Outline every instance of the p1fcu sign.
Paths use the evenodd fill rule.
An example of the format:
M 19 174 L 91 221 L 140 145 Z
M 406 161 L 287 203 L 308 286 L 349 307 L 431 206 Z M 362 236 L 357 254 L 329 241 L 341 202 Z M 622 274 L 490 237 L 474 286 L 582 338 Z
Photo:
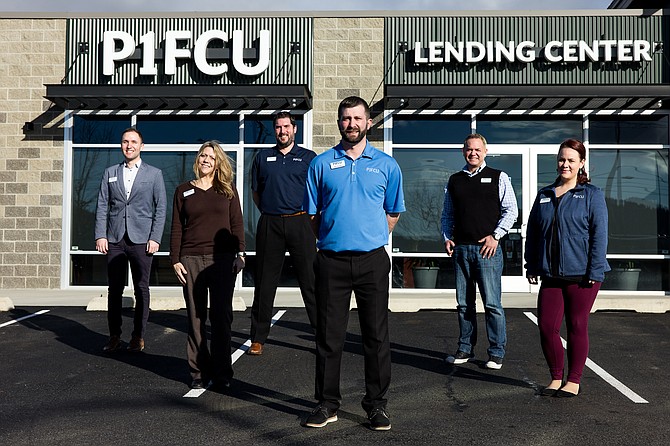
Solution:
M 230 36 L 225 30 L 213 29 L 204 32 L 194 39 L 191 30 L 172 30 L 165 33 L 162 48 L 155 48 L 156 36 L 153 31 L 142 34 L 137 42 L 132 34 L 122 31 L 104 31 L 103 36 L 103 75 L 113 76 L 118 65 L 131 62 L 139 59 L 140 64 L 139 75 L 154 76 L 159 74 L 159 61 L 163 66 L 163 75 L 174 75 L 177 71 L 177 66 L 180 61 L 193 61 L 198 71 L 211 76 L 220 76 L 228 72 L 231 67 L 236 72 L 244 76 L 257 76 L 266 71 L 270 63 L 270 30 L 259 30 L 258 49 L 249 49 L 244 47 L 244 30 L 234 30 Z M 249 55 L 255 55 L 255 60 L 249 63 Z
M 649 41 L 643 40 L 596 40 L 588 42 L 581 40 L 567 40 L 563 41 L 550 41 L 546 45 L 538 47 L 534 41 L 509 42 L 491 41 L 482 42 L 474 41 L 460 41 L 455 43 L 442 41 L 414 42 L 414 64 L 419 65 L 457 63 L 467 64 L 474 63 L 499 63 L 504 62 L 531 63 L 537 60 L 552 63 L 611 62 L 648 62 L 652 60 L 652 54 L 655 49 Z

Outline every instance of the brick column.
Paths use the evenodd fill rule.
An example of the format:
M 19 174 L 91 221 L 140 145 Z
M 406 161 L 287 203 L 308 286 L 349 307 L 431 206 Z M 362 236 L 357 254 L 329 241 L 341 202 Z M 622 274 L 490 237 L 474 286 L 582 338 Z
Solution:
M 372 106 L 383 99 L 383 84 L 380 88 L 384 73 L 383 32 L 384 18 L 314 18 L 314 70 L 313 147 L 315 151 L 320 152 L 333 146 L 341 139 L 337 126 L 337 108 L 341 100 L 348 96 L 354 95 L 362 97 Z M 379 149 L 383 149 L 383 135 L 380 125 L 381 116 L 373 116 L 373 129 L 369 136 L 370 141 Z
M 65 57 L 65 19 L 0 19 L 0 39 L 2 46 L 0 69 L 0 288 L 60 288 L 60 254 L 61 250 L 63 147 L 62 112 L 51 108 L 51 103 L 45 99 L 45 84 L 58 84 L 64 75 Z

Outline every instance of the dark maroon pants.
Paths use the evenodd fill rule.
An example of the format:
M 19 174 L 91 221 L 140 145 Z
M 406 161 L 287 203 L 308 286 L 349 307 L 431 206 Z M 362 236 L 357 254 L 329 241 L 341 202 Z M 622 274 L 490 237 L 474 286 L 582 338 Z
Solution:
M 567 334 L 568 381 L 579 384 L 582 376 L 589 349 L 588 326 L 588 317 L 602 283 L 597 282 L 591 285 L 558 279 L 545 278 L 542 282 L 538 297 L 538 322 L 542 349 L 553 380 L 562 380 L 564 373 L 564 356 L 560 333 L 563 318 L 565 314 Z

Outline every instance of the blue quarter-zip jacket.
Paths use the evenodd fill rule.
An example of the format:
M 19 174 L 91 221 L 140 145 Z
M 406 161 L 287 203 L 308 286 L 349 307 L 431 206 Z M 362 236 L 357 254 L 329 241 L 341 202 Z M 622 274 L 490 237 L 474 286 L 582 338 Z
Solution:
M 529 217 L 525 247 L 525 255 L 527 274 L 542 277 L 552 277 L 550 260 L 552 231 L 552 224 L 556 215 L 558 229 L 560 258 L 558 265 L 559 277 L 583 276 L 587 279 L 602 282 L 606 272 L 611 270 L 606 260 L 607 244 L 608 214 L 603 192 L 598 188 L 590 184 L 578 185 L 563 196 L 559 205 L 552 185 L 543 188 L 538 192 Z M 558 213 L 554 212 L 558 203 Z

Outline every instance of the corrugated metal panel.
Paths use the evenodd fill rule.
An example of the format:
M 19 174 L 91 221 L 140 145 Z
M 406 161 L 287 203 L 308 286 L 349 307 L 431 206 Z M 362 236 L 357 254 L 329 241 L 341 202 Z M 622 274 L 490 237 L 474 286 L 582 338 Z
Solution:
M 312 43 L 312 19 L 301 17 L 263 18 L 141 18 L 135 19 L 117 18 L 68 19 L 66 84 L 101 84 L 112 85 L 135 84 L 185 85 L 192 84 L 307 85 L 311 91 Z M 139 37 L 151 31 L 155 33 L 154 48 L 163 48 L 166 31 L 187 30 L 192 32 L 190 48 L 203 32 L 214 29 L 225 30 L 231 39 L 234 30 L 244 30 L 244 48 L 258 48 L 254 41 L 262 30 L 270 30 L 270 66 L 259 76 L 244 76 L 234 73 L 231 67 L 232 61 L 228 60 L 228 72 L 221 76 L 206 76 L 199 71 L 192 60 L 178 64 L 175 76 L 164 76 L 162 61 L 157 62 L 158 74 L 154 76 L 140 75 L 140 61 L 127 61 L 118 65 L 113 76 L 102 76 L 102 50 L 103 32 L 111 30 L 123 31 L 132 35 L 139 46 Z M 89 54 L 79 54 L 78 42 L 89 43 Z M 291 42 L 300 42 L 300 54 L 290 54 Z
M 389 70 L 386 85 L 501 85 L 644 84 L 669 83 L 670 16 L 534 16 L 529 17 L 390 17 L 385 19 L 385 69 Z M 664 49 L 654 54 L 651 62 L 634 63 L 598 62 L 568 63 L 550 63 L 538 60 L 529 63 L 517 62 L 489 63 L 485 62 L 436 64 L 431 66 L 414 64 L 414 42 L 446 41 L 455 44 L 460 41 L 498 41 L 503 42 L 514 41 L 518 43 L 525 40 L 535 42 L 536 47 L 544 47 L 549 41 L 580 40 L 588 41 L 635 39 L 666 43 Z M 399 42 L 408 42 L 408 51 L 403 53 L 398 51 Z

